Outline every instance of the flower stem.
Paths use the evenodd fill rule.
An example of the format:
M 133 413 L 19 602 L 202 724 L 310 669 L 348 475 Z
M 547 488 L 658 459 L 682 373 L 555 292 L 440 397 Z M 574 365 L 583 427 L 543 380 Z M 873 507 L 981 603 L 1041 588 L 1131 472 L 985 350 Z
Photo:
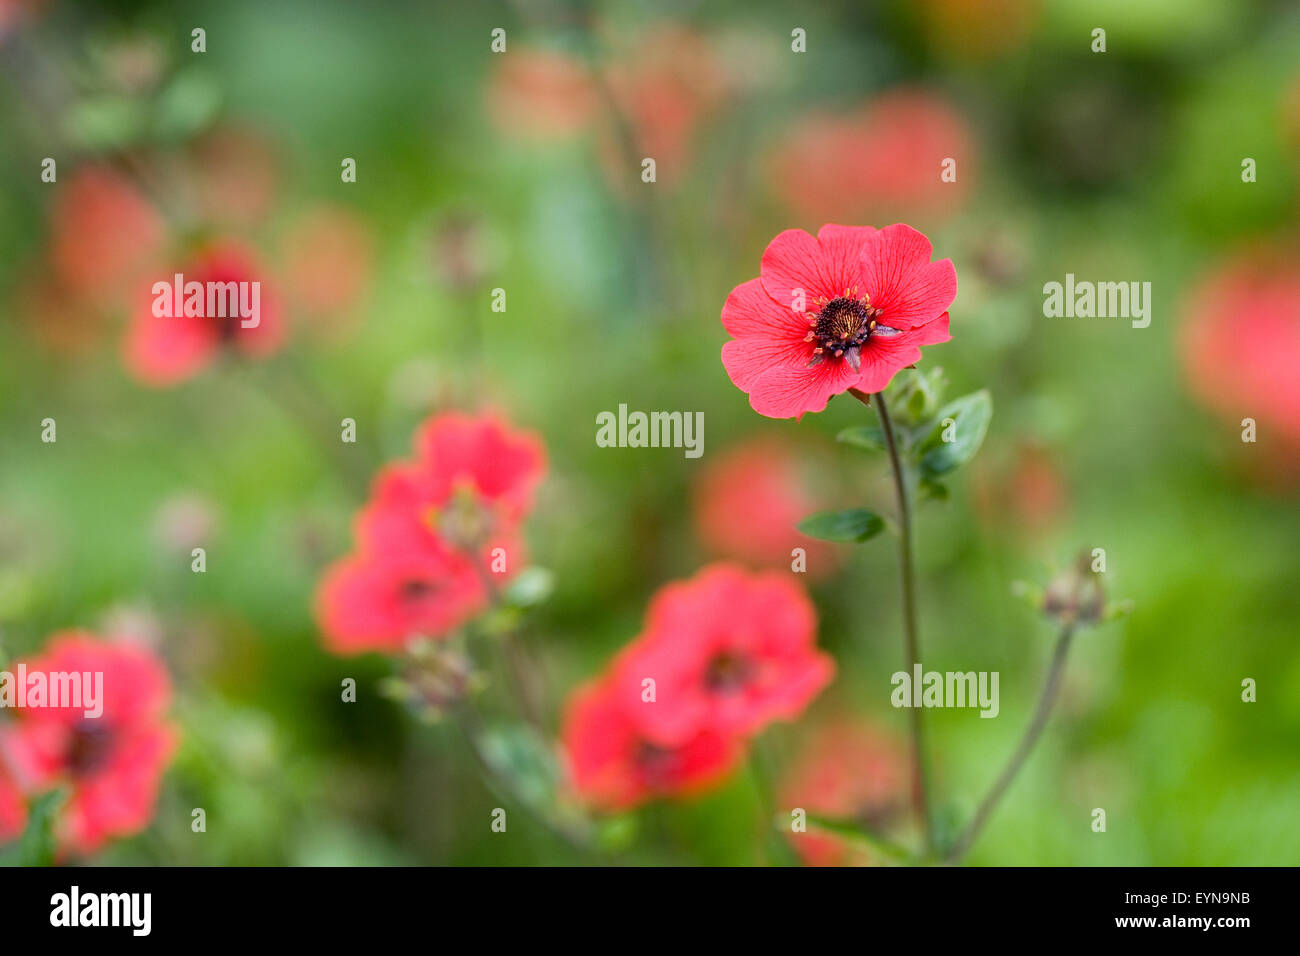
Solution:
M 919 644 L 916 619 L 910 505 L 907 482 L 883 391 L 874 394 L 875 402 L 870 401 L 873 396 L 855 389 L 849 389 L 856 399 L 869 406 L 874 405 L 878 415 L 891 464 L 898 506 L 902 602 L 905 656 L 907 673 L 912 674 L 919 659 Z M 928 796 L 928 779 L 923 742 L 923 708 L 914 705 L 910 710 L 912 793 L 914 810 L 922 827 L 926 852 L 934 853 L 934 835 Z
M 1048 720 L 1057 694 L 1076 624 L 1071 620 L 1063 623 L 1056 644 L 1045 685 L 1039 699 L 1036 712 L 1017 749 L 969 823 L 959 836 L 946 856 L 946 862 L 958 863 L 974 842 L 998 803 L 1017 775 L 1036 743 Z

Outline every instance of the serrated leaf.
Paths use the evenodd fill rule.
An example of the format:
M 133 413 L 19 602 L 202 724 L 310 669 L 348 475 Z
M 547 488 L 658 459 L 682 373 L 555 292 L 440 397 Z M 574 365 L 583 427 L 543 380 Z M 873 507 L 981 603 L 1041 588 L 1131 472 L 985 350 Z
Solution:
M 860 542 L 865 541 L 879 533 L 884 527 L 883 518 L 866 509 L 845 509 L 847 510 L 820 512 L 804 518 L 797 526 L 800 532 L 811 537 L 829 541 L 844 542 Z
M 922 474 L 929 479 L 949 473 L 969 461 L 982 445 L 987 432 L 992 411 L 991 397 L 987 390 L 980 390 L 952 401 L 938 412 L 921 445 L 923 451 L 920 463 Z M 946 434 L 952 440 L 945 440 Z
M 836 440 L 845 444 L 868 451 L 877 452 L 885 450 L 886 446 L 883 432 L 879 426 L 867 425 L 847 428 L 838 433 Z

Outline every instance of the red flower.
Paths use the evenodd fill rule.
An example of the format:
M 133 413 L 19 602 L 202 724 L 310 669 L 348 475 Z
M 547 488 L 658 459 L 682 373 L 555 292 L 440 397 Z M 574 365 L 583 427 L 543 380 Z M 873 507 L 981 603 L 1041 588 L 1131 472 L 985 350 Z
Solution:
M 4 766 L 0 763 L 0 843 L 5 842 L 20 834 L 24 830 L 27 810 L 22 793 L 6 774 Z
M 845 820 L 862 820 L 878 831 L 889 825 L 905 809 L 908 787 L 905 758 L 893 740 L 855 722 L 840 720 L 819 728 L 801 751 L 800 760 L 788 771 L 779 789 L 782 805 L 788 809 L 801 808 L 807 813 Z M 873 862 L 870 853 L 831 833 L 809 826 L 807 833 L 790 833 L 791 844 L 809 866 L 838 866 Z
M 839 216 L 850 218 L 941 218 L 961 207 L 975 177 L 973 141 L 965 121 L 944 99 L 920 89 L 898 89 L 887 92 L 849 115 L 813 114 L 794 127 L 772 163 L 776 191 L 798 218 L 816 220 Z M 941 174 L 948 158 L 957 161 L 955 181 L 945 181 Z
M 639 708 L 656 706 L 641 703 L 638 690 L 631 699 L 611 681 L 604 677 L 580 687 L 570 700 L 561 735 L 575 789 L 586 801 L 608 810 L 625 809 L 655 797 L 686 795 L 707 788 L 725 776 L 740 761 L 744 748 L 737 739 L 710 729 L 699 730 L 668 747 L 649 739 L 635 718 Z
M 1246 416 L 1257 419 L 1262 433 L 1267 430 L 1300 449 L 1300 304 L 1300 275 L 1295 268 L 1295 260 L 1282 250 L 1260 250 L 1245 255 L 1217 269 L 1192 292 L 1182 337 L 1182 359 L 1190 387 L 1200 401 L 1230 422 L 1236 423 Z
M 438 636 L 448 633 L 482 610 L 488 600 L 482 579 L 469 560 L 439 547 L 425 551 L 393 556 L 377 555 L 353 555 L 338 562 L 325 573 L 317 597 L 317 616 L 329 651 L 345 655 L 373 650 L 398 652 L 416 635 Z
M 697 132 L 710 114 L 716 110 L 726 95 L 727 77 L 711 42 L 705 37 L 675 24 L 657 27 L 627 44 L 614 44 L 621 49 L 606 72 L 610 93 L 625 129 L 617 129 L 612 119 L 601 127 L 600 154 L 611 183 L 623 186 L 633 182 L 638 186 L 639 167 L 627 168 L 630 161 L 654 158 L 657 183 L 677 183 L 691 160 Z
M 358 538 L 362 548 L 389 553 L 419 551 L 446 546 L 487 554 L 493 547 L 505 545 L 526 512 L 546 467 L 543 445 L 532 434 L 513 432 L 492 418 L 449 413 L 432 418 L 415 436 L 416 462 L 389 466 L 377 478 L 372 502 L 362 511 L 358 523 Z
M 754 734 L 772 720 L 795 718 L 834 676 L 834 661 L 815 647 L 816 615 L 804 592 L 786 576 L 776 572 L 749 573 L 732 565 L 717 564 L 707 567 L 690 580 L 669 584 L 660 590 L 650 605 L 643 635 L 614 661 L 613 674 L 622 699 L 636 702 L 637 723 L 647 738 L 662 746 L 680 745 L 705 728 L 730 737 Z M 655 680 L 655 702 L 639 702 L 645 679 Z
M 280 348 L 286 331 L 276 303 L 263 282 L 265 272 L 251 252 L 235 242 L 226 241 L 209 247 L 187 265 L 157 279 L 171 286 L 175 272 L 182 274 L 184 285 L 198 281 L 205 288 L 203 311 L 207 310 L 208 283 L 229 284 L 238 283 L 246 302 L 252 306 L 252 282 L 259 282 L 256 325 L 246 326 L 237 309 L 224 310 L 236 313 L 221 317 L 214 315 L 184 315 L 183 301 L 177 304 L 172 293 L 166 293 L 166 309 L 157 309 L 160 296 L 150 290 L 147 300 L 142 296 L 124 345 L 124 357 L 129 372 L 143 384 L 162 387 L 173 385 L 194 376 L 216 358 L 223 345 L 229 344 L 248 356 L 262 357 Z
M 56 274 L 72 294 L 90 300 L 100 300 L 122 293 L 153 264 L 167 233 L 161 216 L 135 186 L 118 174 L 104 167 L 90 166 L 77 170 L 59 190 L 51 216 L 50 258 Z
M 565 138 L 576 134 L 586 126 L 594 113 L 598 102 L 596 87 L 583 62 L 565 53 L 535 48 L 512 48 L 508 54 L 494 59 L 498 66 L 491 79 L 487 92 L 489 114 L 498 128 L 508 134 L 521 139 L 542 140 Z
M 27 662 L 27 672 L 86 672 L 102 674 L 102 716 L 87 718 L 83 707 L 22 709 L 17 724 L 6 733 L 2 743 L 17 776 L 27 790 L 41 791 L 65 784 L 72 791 L 55 827 L 62 852 L 93 853 L 110 838 L 132 835 L 145 828 L 151 819 L 163 773 L 178 743 L 178 733 L 163 717 L 171 698 L 170 681 L 162 662 L 148 649 L 128 642 L 102 642 L 83 632 L 67 632 L 55 636 L 43 656 Z
M 956 273 L 950 260 L 930 261 L 931 245 L 924 235 L 899 223 L 881 229 L 824 225 L 815 238 L 801 230 L 785 230 L 770 243 L 762 257 L 761 276 L 734 288 L 722 310 L 722 323 L 734 339 L 723 346 L 722 361 L 733 383 L 749 394 L 751 406 L 766 417 L 787 418 L 823 410 L 829 397 L 852 388 L 871 393 L 882 391 L 897 371 L 921 360 L 920 347 L 950 340 L 948 309 L 956 294 Z
M 324 575 L 317 597 L 317 614 L 327 645 L 337 653 L 401 649 L 411 638 L 444 636 L 487 607 L 491 580 L 519 568 L 523 558 L 517 530 L 546 467 L 543 445 L 531 434 L 511 431 L 495 419 L 451 413 L 434 417 L 416 434 L 416 460 L 387 466 L 376 479 L 371 499 L 358 515 L 356 530 L 358 553 L 337 563 Z M 495 563 L 499 556 L 506 562 L 504 571 Z
M 803 535 L 795 529 L 797 522 L 818 507 L 802 475 L 800 458 L 786 444 L 764 439 L 741 444 L 709 462 L 696 484 L 694 499 L 696 525 L 705 544 L 719 554 L 748 561 L 766 567 L 790 569 L 793 560 L 791 552 L 796 546 L 806 550 L 808 575 L 816 578 L 833 570 L 838 563 L 836 552 L 826 543 Z
M 330 319 L 328 331 L 340 332 L 338 315 L 354 307 L 361 298 L 369 281 L 374 257 L 374 243 L 368 226 L 363 220 L 341 207 L 323 205 L 310 209 L 294 223 L 284 244 L 287 251 L 286 274 L 289 293 L 296 305 L 315 316 Z

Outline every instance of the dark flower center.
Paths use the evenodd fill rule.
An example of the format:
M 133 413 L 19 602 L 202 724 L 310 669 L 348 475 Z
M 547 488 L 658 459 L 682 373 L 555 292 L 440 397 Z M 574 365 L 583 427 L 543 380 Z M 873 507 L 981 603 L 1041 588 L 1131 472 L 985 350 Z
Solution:
M 97 720 L 88 720 L 79 721 L 73 729 L 66 754 L 66 760 L 70 773 L 75 776 L 82 776 L 92 773 L 106 761 L 112 750 L 114 735 L 111 729 Z
M 752 660 L 743 655 L 728 651 L 723 651 L 712 658 L 705 672 L 705 684 L 711 691 L 730 692 L 738 690 L 748 682 L 753 672 Z
M 856 290 L 846 290 L 845 294 L 822 304 L 820 310 L 810 318 L 811 329 L 804 341 L 817 343 L 808 365 L 812 367 L 829 358 L 846 359 L 855 371 L 860 368 L 862 347 L 873 334 L 892 334 L 896 331 L 879 325 L 877 318 L 882 311 L 870 305 L 868 297 L 856 295 Z
M 678 758 L 676 752 L 645 740 L 640 740 L 635 745 L 633 760 L 644 781 L 653 788 L 661 788 L 670 786 L 677 770 Z
M 853 345 L 859 345 L 871 335 L 870 323 L 874 311 L 865 302 L 841 296 L 826 304 L 818 314 L 813 334 L 824 348 L 842 350 Z
M 427 579 L 419 578 L 411 578 L 402 582 L 399 589 L 401 599 L 405 602 L 415 602 L 431 596 L 436 589 L 435 583 Z

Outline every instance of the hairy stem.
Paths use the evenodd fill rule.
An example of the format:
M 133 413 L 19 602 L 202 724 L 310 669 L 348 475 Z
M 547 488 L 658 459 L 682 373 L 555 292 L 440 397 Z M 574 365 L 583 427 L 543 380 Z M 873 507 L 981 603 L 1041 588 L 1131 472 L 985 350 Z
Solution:
M 955 842 L 946 857 L 947 862 L 956 863 L 968 852 L 997 805 L 1021 769 L 1045 727 L 1055 701 L 1075 628 L 1074 621 L 1067 621 L 1062 626 L 1055 648 L 1045 684 L 1033 718 L 1013 755 L 997 780 L 978 808 L 974 816 Z
M 860 401 L 869 406 L 874 406 L 878 415 L 891 464 L 898 506 L 900 562 L 905 659 L 907 672 L 910 676 L 919 660 L 919 648 L 915 604 L 915 586 L 912 549 L 911 506 L 906 477 L 883 391 L 872 395 L 851 388 L 851 393 Z M 914 705 L 910 710 L 912 798 L 915 813 L 922 827 L 927 854 L 934 852 L 934 836 L 928 796 L 928 775 L 924 753 L 923 708 Z

